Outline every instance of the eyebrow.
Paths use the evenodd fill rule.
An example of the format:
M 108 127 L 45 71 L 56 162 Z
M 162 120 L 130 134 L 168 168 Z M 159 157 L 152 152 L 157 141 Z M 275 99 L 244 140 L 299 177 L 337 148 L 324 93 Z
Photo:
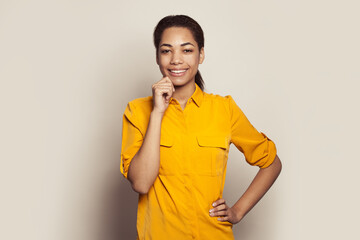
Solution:
M 192 43 L 188 42 L 184 43 L 183 43 L 179 46 L 183 46 L 190 45 L 194 46 Z M 164 43 L 165 44 L 161 44 L 160 47 L 165 46 L 170 47 L 174 47 L 170 44 Z

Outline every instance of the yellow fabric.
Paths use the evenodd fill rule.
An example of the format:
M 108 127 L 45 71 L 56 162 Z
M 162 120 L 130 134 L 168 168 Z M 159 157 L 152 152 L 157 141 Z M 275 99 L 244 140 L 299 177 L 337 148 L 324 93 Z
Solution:
M 198 239 L 205 240 L 234 239 L 231 222 L 219 222 L 216 217 L 209 216 L 209 211 L 213 202 L 222 197 L 225 178 L 229 147 L 232 142 L 243 154 L 248 163 L 263 168 L 268 167 L 273 161 L 276 155 L 276 146 L 264 133 L 256 131 L 230 95 L 224 97 L 204 92 L 196 85 L 196 89 L 183 111 L 176 99 L 171 98 L 169 106 L 163 117 L 161 129 L 160 152 L 160 167 L 158 176 L 147 194 L 139 194 L 137 221 L 137 229 L 138 239 L 145 240 L 175 240 Z M 120 171 L 126 178 L 131 160 L 142 144 L 147 128 L 152 106 L 152 96 L 139 98 L 129 102 L 124 113 Z

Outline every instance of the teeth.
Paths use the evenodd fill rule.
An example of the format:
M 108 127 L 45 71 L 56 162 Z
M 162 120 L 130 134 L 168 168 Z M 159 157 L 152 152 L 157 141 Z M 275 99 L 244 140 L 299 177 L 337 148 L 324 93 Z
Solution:
M 181 73 L 187 71 L 185 70 L 170 70 L 171 72 L 176 73 Z

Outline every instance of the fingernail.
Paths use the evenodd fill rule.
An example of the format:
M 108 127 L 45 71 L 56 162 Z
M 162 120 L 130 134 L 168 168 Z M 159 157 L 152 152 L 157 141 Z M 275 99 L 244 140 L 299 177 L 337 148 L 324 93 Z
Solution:
M 211 205 L 215 207 L 217 205 L 214 203 Z

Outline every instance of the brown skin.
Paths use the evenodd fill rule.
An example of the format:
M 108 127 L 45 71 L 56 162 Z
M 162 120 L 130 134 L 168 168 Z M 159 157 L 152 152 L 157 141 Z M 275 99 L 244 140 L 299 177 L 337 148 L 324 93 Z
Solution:
M 159 66 L 160 70 L 164 77 L 159 81 L 152 85 L 153 101 L 153 109 L 151 113 L 146 134 L 142 145 L 132 160 L 129 167 L 128 178 L 134 191 L 142 194 L 146 194 L 154 182 L 159 172 L 160 156 L 160 135 L 162 118 L 169 105 L 170 97 L 176 98 L 184 110 L 187 101 L 195 91 L 195 76 L 198 70 L 198 66 L 204 59 L 204 51 L 202 48 L 199 52 L 198 46 L 191 33 L 188 29 L 184 28 L 173 27 L 166 29 L 163 33 L 159 50 L 156 60 Z M 186 69 L 186 73 L 179 77 L 171 76 L 170 69 Z
M 161 124 L 163 116 L 169 104 L 169 100 L 175 89 L 168 77 L 164 77 L 152 86 L 153 98 L 153 109 L 150 115 L 148 126 L 142 145 L 139 150 L 135 155 L 132 160 L 129 167 L 128 178 L 134 191 L 135 191 L 141 194 L 146 194 L 154 182 L 158 174 L 160 165 L 160 140 Z
M 147 131 L 144 138 L 143 144 L 132 160 L 129 169 L 128 177 L 133 189 L 140 194 L 146 194 L 154 182 L 159 172 L 160 156 L 160 134 L 162 118 L 168 106 L 171 97 L 177 100 L 183 109 L 185 108 L 187 101 L 195 91 L 195 75 L 198 69 L 198 65 L 202 63 L 204 59 L 204 48 L 199 50 L 197 44 L 189 30 L 185 28 L 174 27 L 166 29 L 163 33 L 156 61 L 163 76 L 161 80 L 152 85 L 153 101 L 153 109 L 151 113 Z M 213 215 L 210 217 L 215 217 L 224 216 L 218 221 L 227 221 L 236 224 L 248 213 L 270 188 L 280 173 L 281 169 L 281 162 L 277 155 L 274 161 L 269 167 L 259 170 L 259 171 L 246 191 L 234 205 L 230 209 L 223 198 L 214 202 Z M 177 69 L 186 70 L 186 73 L 180 76 L 171 76 L 171 69 Z
M 158 51 L 156 60 L 160 70 L 164 77 L 168 77 L 173 84 L 176 90 L 171 97 L 175 98 L 180 104 L 183 110 L 184 109 L 187 101 L 195 91 L 195 76 L 198 70 L 198 66 L 203 62 L 205 57 L 203 48 L 199 50 L 198 44 L 193 37 L 191 31 L 186 28 L 178 27 L 171 27 L 164 31 L 161 38 L 159 51 Z M 173 76 L 170 71 L 176 69 L 187 70 L 182 76 Z
M 235 224 L 241 221 L 245 216 L 256 204 L 265 194 L 270 188 L 277 178 L 281 171 L 282 167 L 281 161 L 277 155 L 276 156 L 273 163 L 269 167 L 260 169 L 248 188 L 236 203 L 230 208 L 226 203 L 225 199 L 219 199 L 213 203 L 214 208 L 209 211 L 209 215 L 212 217 L 218 217 L 220 221 L 226 222 L 227 221 Z

